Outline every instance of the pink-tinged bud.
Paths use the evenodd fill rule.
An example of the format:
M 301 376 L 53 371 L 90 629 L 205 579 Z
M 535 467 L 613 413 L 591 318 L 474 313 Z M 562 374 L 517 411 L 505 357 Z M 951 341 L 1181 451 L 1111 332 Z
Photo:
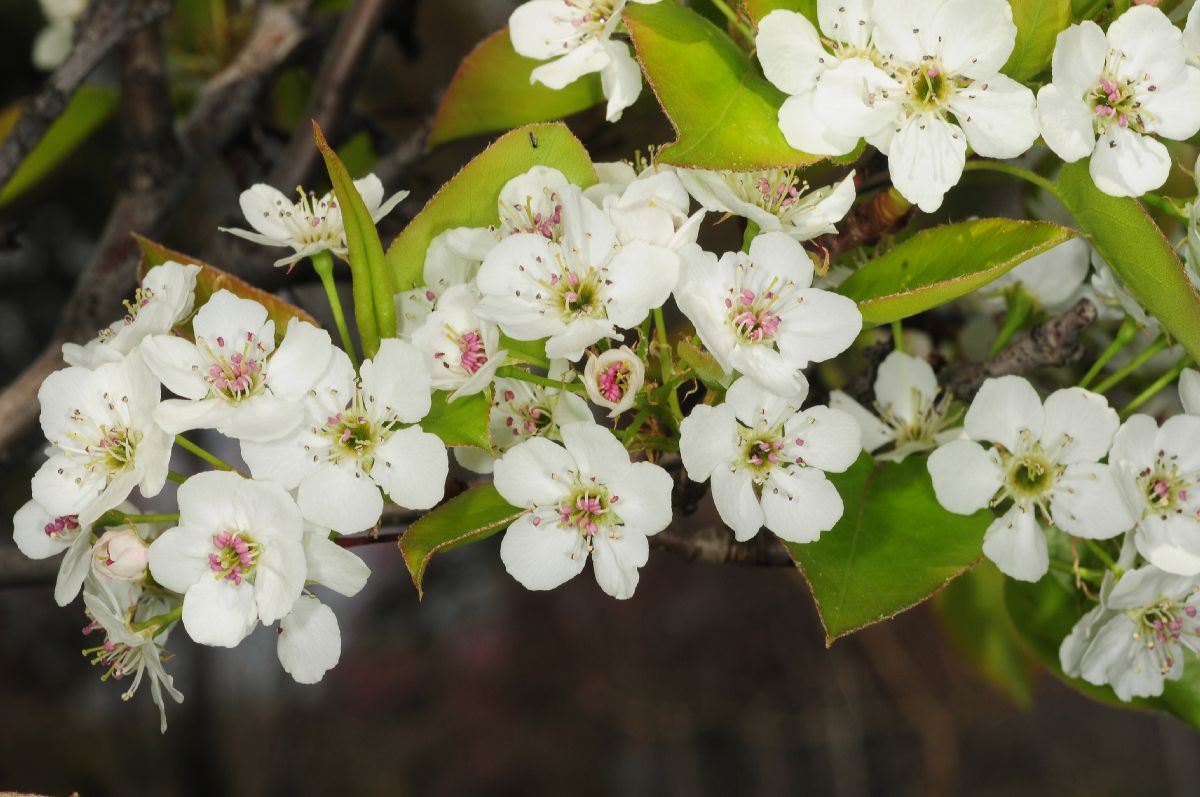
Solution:
M 599 355 L 589 354 L 583 377 L 584 386 L 589 398 L 593 403 L 610 409 L 609 417 L 616 417 L 632 407 L 644 383 L 646 366 L 628 346 L 622 346 Z
M 99 577 L 131 582 L 142 580 L 146 574 L 148 559 L 148 547 L 134 530 L 127 528 L 109 530 L 102 535 L 93 548 L 92 553 L 92 570 Z

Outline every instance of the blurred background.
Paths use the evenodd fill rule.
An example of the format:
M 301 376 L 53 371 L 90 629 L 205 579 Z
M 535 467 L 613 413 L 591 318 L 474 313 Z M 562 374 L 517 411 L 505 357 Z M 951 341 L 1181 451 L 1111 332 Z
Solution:
M 0 788 L 56 795 L 551 795 L 1195 794 L 1200 778 L 1200 743 L 1176 720 L 1092 704 L 1018 658 L 988 680 L 967 664 L 928 604 L 826 647 L 819 619 L 801 575 L 791 568 L 696 565 L 657 551 L 633 600 L 611 601 L 585 576 L 550 594 L 526 592 L 502 571 L 496 538 L 435 560 L 420 603 L 394 544 L 359 547 L 374 572 L 366 591 L 350 601 L 329 596 L 342 627 L 343 659 L 318 686 L 297 686 L 277 665 L 273 634 L 263 629 L 235 651 L 199 648 L 177 632 L 169 667 L 187 700 L 168 707 L 169 732 L 160 736 L 156 709 L 145 692 L 122 704 L 120 683 L 103 683 L 81 655 L 83 609 L 55 607 L 48 584 L 18 585 L 45 575 L 6 575 L 0 594 Z M 137 73 L 139 53 L 118 48 L 99 61 L 46 162 L 0 191 L 0 383 L 18 385 L 23 371 L 77 318 L 89 287 L 107 279 L 122 296 L 132 290 L 131 272 L 116 267 L 126 237 L 107 228 L 119 209 L 132 207 L 133 228 L 274 290 L 323 318 L 321 291 L 305 268 L 290 276 L 269 266 L 274 255 L 217 234 L 217 225 L 238 224 L 237 193 L 256 181 L 326 190 L 305 128 L 310 115 L 320 119 L 353 172 L 377 171 L 388 189 L 413 192 L 380 229 L 388 242 L 443 182 L 487 143 L 475 138 L 423 153 L 423 131 L 456 66 L 477 42 L 504 25 L 515 3 L 496 0 L 297 2 L 273 5 L 285 33 L 263 39 L 263 10 L 237 0 L 179 0 L 158 26 L 165 46 L 165 94 L 185 146 L 161 161 L 183 163 L 183 177 L 143 161 L 156 142 L 140 139 L 137 111 L 122 104 L 116 87 Z M 0 133 L 11 129 L 19 104 L 36 95 L 49 73 L 34 65 L 34 44 L 48 22 L 33 0 L 0 0 Z M 598 108 L 569 120 L 596 160 L 614 160 L 672 137 L 648 90 L 618 126 L 605 125 Z M 28 480 L 41 457 L 36 431 L 0 412 L 0 564 L 14 562 L 8 517 L 28 498 Z M 265 41 L 272 63 L 242 95 L 205 105 L 204 98 L 255 66 L 245 58 L 251 43 Z M 961 216 L 1013 202 L 984 176 L 945 213 Z M 741 233 L 732 222 L 707 233 L 712 248 L 736 248 Z M 37 414 L 31 394 L 8 390 L 5 412 Z M 968 596 L 959 590 L 942 597 L 943 617 Z M 136 206 L 137 197 L 161 197 L 168 212 Z M 39 61 L 53 54 L 53 36 L 39 42 Z

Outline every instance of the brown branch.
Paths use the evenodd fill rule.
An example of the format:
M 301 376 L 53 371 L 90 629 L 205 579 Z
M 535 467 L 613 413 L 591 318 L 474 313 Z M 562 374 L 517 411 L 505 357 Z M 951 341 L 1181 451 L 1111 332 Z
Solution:
M 1079 361 L 1083 357 L 1085 349 L 1079 337 L 1098 318 L 1094 303 L 1085 298 L 1080 300 L 1064 315 L 1047 321 L 1020 334 L 996 355 L 982 362 L 968 364 L 949 369 L 942 374 L 942 385 L 957 398 L 969 402 L 986 379 L 1011 374 L 1022 374 L 1040 368 L 1061 366 Z
M 854 206 L 840 226 L 840 232 L 819 237 L 811 243 L 817 253 L 830 260 L 851 249 L 874 244 L 901 226 L 911 215 L 914 207 L 893 188 L 881 191 L 869 200 Z
M 751 566 L 792 566 L 793 562 L 784 547 L 774 535 L 764 530 L 747 542 L 736 542 L 731 531 L 722 526 L 687 524 L 686 529 L 684 518 L 679 518 L 665 530 L 649 538 L 651 548 L 682 556 L 687 560 L 706 563 Z
M 74 45 L 66 60 L 53 72 L 37 95 L 23 106 L 17 124 L 0 146 L 0 188 L 8 183 L 22 161 L 42 139 L 48 129 L 66 109 L 72 96 L 92 71 L 116 45 L 133 32 L 165 16 L 171 8 L 171 0 L 93 0 L 77 23 Z

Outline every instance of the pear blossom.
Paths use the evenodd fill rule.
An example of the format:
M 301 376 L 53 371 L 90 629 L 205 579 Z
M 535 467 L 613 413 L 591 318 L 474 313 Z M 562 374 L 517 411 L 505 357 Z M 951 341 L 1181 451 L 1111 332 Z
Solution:
M 142 581 L 148 569 L 148 547 L 134 527 L 109 529 L 101 536 L 91 550 L 91 570 L 98 578 L 134 582 Z
M 1133 319 L 1140 327 L 1153 335 L 1157 333 L 1160 326 L 1158 321 L 1146 311 L 1115 274 L 1111 267 L 1094 251 L 1092 257 L 1093 272 L 1090 281 L 1090 296 L 1094 298 L 1100 317 L 1109 320 L 1120 320 L 1127 316 Z
M 775 11 L 763 18 L 756 41 L 758 55 L 768 79 L 791 96 L 779 110 L 779 125 L 790 145 L 822 156 L 849 154 L 862 137 L 889 157 L 889 171 L 897 190 L 927 213 L 939 209 L 946 192 L 961 179 L 968 144 L 981 156 L 1010 159 L 1024 153 L 1039 136 L 1034 97 L 1028 88 L 998 72 L 1013 50 L 1017 30 L 1006 0 L 876 0 L 872 3 L 819 0 L 818 12 L 823 34 L 836 43 L 834 53 L 827 50 L 815 28 L 797 12 Z
M 795 169 L 777 169 L 749 172 L 721 172 L 701 170 L 679 170 L 680 179 L 691 194 L 706 210 L 733 214 L 747 218 L 763 232 L 783 232 L 799 241 L 806 241 L 824 234 L 836 232 L 836 223 L 846 215 L 855 200 L 854 171 L 837 183 L 811 190 L 807 182 Z
M 562 241 L 566 213 L 584 214 L 585 218 L 574 222 L 578 225 L 589 226 L 591 217 L 603 214 L 593 203 L 574 200 L 568 205 L 564 203 L 564 194 L 578 191 L 558 169 L 537 165 L 506 182 L 497 198 L 497 224 L 484 227 L 459 227 L 445 231 L 447 250 L 462 257 L 482 262 L 497 243 L 510 236 L 521 234 L 535 234 L 556 242 Z
M 830 407 L 849 413 L 859 423 L 864 451 L 873 453 L 889 445 L 891 449 L 876 458 L 887 461 L 901 461 L 912 453 L 931 449 L 958 436 L 962 430 L 950 427 L 959 419 L 950 412 L 951 395 L 941 392 L 932 368 L 926 360 L 893 350 L 881 363 L 874 384 L 875 414 L 839 389 L 830 393 Z
M 1064 672 L 1098 686 L 1109 685 L 1121 700 L 1128 701 L 1136 697 L 1155 697 L 1162 694 L 1165 682 L 1178 680 L 1183 674 L 1186 652 L 1200 653 L 1200 582 L 1196 578 L 1173 575 L 1148 565 L 1124 573 L 1117 581 L 1111 572 L 1106 574 L 1100 595 L 1100 602 L 1077 623 L 1060 647 L 1060 662 Z
M 595 163 L 600 182 L 584 190 L 584 196 L 606 212 L 617 232 L 618 241 L 623 244 L 638 240 L 676 250 L 695 243 L 706 211 L 700 210 L 689 215 L 690 197 L 681 180 L 682 173 L 666 167 L 648 166 L 639 174 L 628 162 Z
M 615 418 L 632 406 L 645 380 L 645 365 L 627 345 L 601 353 L 599 356 L 589 353 L 583 376 L 583 383 L 591 402 L 610 409 L 609 418 Z
M 175 623 L 169 613 L 177 603 L 143 590 L 140 584 L 105 581 L 92 577 L 83 587 L 84 602 L 90 622 L 83 630 L 85 635 L 100 631 L 105 635 L 102 644 L 83 650 L 93 664 L 104 668 L 103 680 L 110 678 L 119 681 L 132 677 L 131 685 L 122 695 L 123 700 L 130 700 L 145 678 L 149 679 L 152 698 L 160 713 L 160 732 L 165 734 L 167 727 L 163 690 L 178 704 L 184 700 L 163 664 L 169 657 L 163 647 Z M 143 624 L 157 617 L 164 617 L 162 622 L 138 628 L 134 624 Z
M 680 455 L 690 480 L 701 482 L 711 479 L 714 502 L 720 516 L 739 541 L 750 540 L 764 525 L 782 539 L 796 543 L 813 542 L 837 523 L 843 513 L 843 502 L 834 485 L 826 478 L 825 472 L 843 472 L 856 461 L 862 445 L 858 424 L 850 414 L 823 406 L 800 409 L 806 394 L 787 399 L 764 390 L 745 376 L 732 384 L 721 406 L 698 405 L 682 422 L 680 430 Z
M 251 633 L 257 623 L 271 624 L 286 616 L 302 593 L 307 572 L 303 542 L 304 524 L 295 500 L 277 484 L 246 479 L 228 471 L 210 471 L 191 477 L 178 488 L 179 525 L 163 532 L 149 547 L 149 567 L 155 581 L 170 590 L 183 595 L 182 622 L 189 636 L 198 643 L 233 648 Z
M 1049 312 L 1059 312 L 1072 305 L 1079 297 L 1090 270 L 1091 248 L 1084 237 L 1076 237 L 1026 260 L 993 282 L 988 288 L 989 292 L 1003 293 L 1018 287 L 1029 295 L 1038 306 Z
M 435 308 L 438 298 L 452 287 L 472 283 L 482 261 L 482 256 L 475 258 L 468 252 L 461 251 L 454 236 L 455 230 L 446 230 L 434 237 L 427 248 L 423 265 L 421 286 L 396 293 L 395 299 L 399 338 L 410 341 L 412 335 L 425 321 Z M 473 236 L 467 236 L 468 244 Z
M 629 453 L 611 432 L 589 421 L 561 426 L 562 446 L 539 436 L 511 448 L 495 465 L 494 486 L 509 503 L 527 511 L 509 526 L 501 544 L 501 558 L 509 574 L 530 590 L 552 589 L 579 574 L 590 556 L 598 585 L 608 594 L 621 600 L 633 596 L 639 577 L 638 569 L 648 561 L 648 538 L 670 525 L 672 478 L 662 467 L 646 462 L 630 463 Z
M 600 73 L 602 90 L 607 101 L 606 117 L 609 122 L 617 122 L 626 108 L 635 102 L 641 91 L 641 72 L 626 43 L 611 38 L 621 25 L 621 14 L 627 0 L 531 0 L 519 6 L 510 16 L 509 31 L 515 52 L 527 57 L 550 62 L 531 70 L 530 83 L 539 82 L 553 89 L 561 89 L 587 74 Z M 659 0 L 632 0 L 641 3 L 653 3 Z
M 442 499 L 449 461 L 443 442 L 417 425 L 431 407 L 431 380 L 420 351 L 411 344 L 395 339 L 384 339 L 375 357 L 362 363 L 357 382 L 347 354 L 335 348 L 330 366 L 314 387 L 299 413 L 301 423 L 283 436 L 268 442 L 242 440 L 241 452 L 254 478 L 273 481 L 297 492 L 297 501 L 306 521 L 347 534 L 367 530 L 377 522 L 383 509 L 382 489 L 395 503 L 410 509 L 429 509 Z
M 195 342 L 169 335 L 150 336 L 140 345 L 149 366 L 168 389 L 184 398 L 164 400 L 155 411 L 155 420 L 171 434 L 199 428 L 213 428 L 238 440 L 271 440 L 286 434 L 300 422 L 299 406 L 330 361 L 334 349 L 328 333 L 296 318 L 290 319 L 283 342 L 276 348 L 274 322 L 268 319 L 267 309 L 257 302 L 239 297 L 226 290 L 219 290 L 200 308 L 193 321 Z
M 1137 550 L 1151 564 L 1168 573 L 1187 576 L 1200 574 L 1200 432 L 1200 418 L 1190 414 L 1173 416 L 1159 427 L 1151 416 L 1136 414 L 1127 419 L 1115 436 L 1109 458 L 1124 496 L 1136 521 L 1133 537 Z
M 1091 20 L 1074 25 L 1059 33 L 1053 57 L 1053 82 L 1039 89 L 1038 108 L 1045 143 L 1062 159 L 1072 163 L 1090 155 L 1089 171 L 1098 188 L 1113 196 L 1138 196 L 1162 186 L 1170 172 L 1171 158 L 1166 148 L 1156 137 L 1185 141 L 1200 130 L 1200 69 L 1188 64 L 1182 34 L 1162 11 L 1152 6 L 1137 6 L 1126 11 L 1110 25 L 1106 33 Z
M 800 244 L 782 232 L 759 234 L 751 243 L 748 253 L 730 252 L 721 257 L 696 249 L 686 253 L 687 260 L 675 296 L 678 307 L 692 322 L 703 343 L 727 375 L 736 370 L 757 382 L 762 388 L 783 396 L 805 395 L 808 381 L 800 371 L 811 363 L 832 358 L 850 346 L 862 328 L 862 318 L 855 302 L 842 296 L 811 287 L 814 271 L 813 263 Z
M 223 227 L 218 229 L 250 241 L 267 246 L 293 249 L 293 254 L 275 260 L 274 266 L 293 266 L 301 260 L 326 250 L 342 258 L 348 257 L 348 249 L 341 209 L 332 190 L 319 198 L 313 193 L 298 188 L 299 199 L 294 202 L 274 187 L 264 184 L 255 184 L 240 195 L 239 201 L 243 214 L 253 230 Z M 373 222 L 377 223 L 395 208 L 409 193 L 404 191 L 395 193 L 385 200 L 383 183 L 373 173 L 353 182 Z
M 91 529 L 80 524 L 77 515 L 53 516 L 31 499 L 17 511 L 13 518 L 14 539 L 19 550 L 27 557 L 33 559 L 45 559 L 65 552 L 56 580 L 54 599 L 59 606 L 66 606 L 77 596 L 89 570 L 91 545 Z
M 465 285 L 451 286 L 441 297 L 436 308 L 412 335 L 412 343 L 424 356 L 434 389 L 451 391 L 450 400 L 480 392 L 490 385 L 498 368 L 504 363 L 508 352 L 499 349 L 499 331 L 494 323 L 480 319 L 475 312 L 480 300 L 473 287 Z
M 949 511 L 967 516 L 987 507 L 997 507 L 1011 500 L 1005 512 L 990 525 L 983 540 L 983 551 L 1007 576 L 1024 581 L 1037 581 L 1047 571 L 1049 559 L 1043 523 L 1054 525 L 1074 536 L 1104 540 L 1128 530 L 1135 521 L 1120 494 L 1117 469 L 1098 462 L 1107 454 L 1120 421 L 1103 396 L 1076 387 L 1055 391 L 1043 404 L 1031 384 L 1021 377 L 1005 376 L 985 381 L 963 419 L 965 437 L 943 444 L 929 457 L 928 466 L 938 502 Z M 986 450 L 980 442 L 990 442 L 994 446 Z
M 144 497 L 156 496 L 166 481 L 172 438 L 153 418 L 160 397 L 159 384 L 136 351 L 120 362 L 103 364 L 93 370 L 74 366 L 52 373 L 41 385 L 38 395 L 41 406 L 40 424 L 51 445 L 49 457 L 32 479 L 32 498 L 54 518 L 75 516 L 79 526 L 90 526 L 101 514 L 123 502 L 136 486 Z
M 586 347 L 604 338 L 619 338 L 618 328 L 634 328 L 655 308 L 666 302 L 679 277 L 679 254 L 666 247 L 635 241 L 621 246 L 611 220 L 570 184 L 561 190 L 562 233 L 557 241 L 538 233 L 517 233 L 502 240 L 487 255 L 475 281 L 483 299 L 475 311 L 479 317 L 495 321 L 506 335 L 520 341 L 548 338 L 545 348 L 548 357 L 578 360 Z
M 66 60 L 73 47 L 75 24 L 88 6 L 87 0 L 39 0 L 39 4 L 48 24 L 36 36 L 33 46 L 32 59 L 34 66 L 43 71 L 53 71 Z
M 1179 397 L 1184 410 L 1188 415 L 1200 416 L 1200 371 L 1190 368 L 1185 368 L 1180 375 L 1178 387 Z
M 68 365 L 94 368 L 103 363 L 119 361 L 148 336 L 169 333 L 174 326 L 188 317 L 193 309 L 196 278 L 200 271 L 200 266 L 169 261 L 148 270 L 132 300 L 125 301 L 126 315 L 99 332 L 98 336 L 84 345 L 65 343 L 62 347 L 63 358 Z

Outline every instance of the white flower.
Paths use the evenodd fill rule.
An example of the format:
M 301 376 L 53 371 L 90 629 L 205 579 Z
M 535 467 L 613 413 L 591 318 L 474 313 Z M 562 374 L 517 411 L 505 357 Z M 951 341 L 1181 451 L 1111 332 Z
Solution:
M 34 41 L 32 60 L 37 69 L 48 71 L 55 69 L 65 61 L 73 46 L 75 23 L 87 7 L 87 0 L 38 0 L 48 24 L 37 35 Z
M 833 53 L 826 50 L 816 30 L 800 13 L 775 10 L 761 21 L 756 45 L 767 78 L 790 96 L 779 111 L 779 126 L 791 145 L 814 154 L 835 155 L 850 153 L 862 137 L 889 157 L 889 168 L 896 190 L 927 212 L 938 210 L 945 194 L 961 177 L 968 142 L 980 156 L 1013 158 L 1027 150 L 1038 136 L 1034 97 L 1028 88 L 998 72 L 1014 48 L 1016 33 L 1010 5 L 1004 0 L 877 0 L 873 3 L 819 0 L 818 11 L 823 33 L 836 44 Z
M 824 472 L 844 472 L 857 458 L 861 448 L 860 429 L 852 416 L 820 405 L 800 410 L 805 395 L 787 399 L 765 391 L 748 378 L 740 378 L 729 388 L 725 403 L 717 406 L 697 405 L 680 426 L 680 454 L 690 480 L 701 482 L 711 479 L 714 502 L 721 517 L 741 542 L 753 538 L 764 525 L 782 539 L 796 543 L 812 542 L 835 525 L 843 514 L 843 500 Z
M 65 343 L 62 347 L 63 358 L 68 365 L 94 368 L 106 362 L 115 362 L 120 360 L 149 335 L 165 334 L 191 314 L 194 303 L 194 290 L 200 267 L 168 261 L 148 271 L 132 301 L 125 301 L 126 315 L 106 328 L 100 331 L 98 337 L 83 345 Z
M 334 348 L 327 332 L 294 318 L 290 320 L 283 343 L 275 347 L 275 328 L 262 305 L 220 289 L 200 309 L 193 320 L 194 342 L 170 335 L 154 335 L 143 341 L 141 349 L 149 366 L 168 389 L 184 398 L 163 401 L 154 414 L 159 424 L 172 434 L 199 428 L 213 428 L 238 440 L 271 440 L 286 434 L 300 422 L 299 405 L 330 362 Z
M 1182 44 L 1184 48 L 1187 63 L 1194 67 L 1200 67 L 1200 7 L 1193 5 L 1187 16 L 1182 35 Z
M 811 287 L 814 271 L 812 261 L 797 241 L 780 232 L 759 235 L 751 242 L 749 253 L 733 252 L 718 257 L 695 248 L 685 253 L 687 260 L 675 296 L 679 308 L 692 322 L 703 343 L 728 375 L 735 370 L 753 379 L 766 389 L 783 396 L 802 395 L 807 392 L 807 381 L 800 370 L 812 363 L 830 359 L 845 350 L 856 338 L 862 327 L 862 317 L 853 300 Z
M 1043 135 L 1048 146 L 1065 161 L 1074 162 L 1091 155 L 1089 170 L 1098 188 L 1113 196 L 1139 196 L 1164 184 L 1172 162 L 1166 147 L 1153 137 L 1186 140 L 1200 130 L 1200 70 L 1187 64 L 1181 33 L 1159 9 L 1151 6 L 1137 6 L 1125 12 L 1109 26 L 1107 34 L 1091 20 L 1072 26 L 1058 35 L 1053 61 L 1053 82 L 1038 91 L 1038 107 Z
M 148 565 L 148 547 L 134 527 L 128 527 L 107 530 L 91 549 L 91 563 L 92 571 L 98 578 L 132 582 L 139 582 L 145 577 Z
M 495 487 L 512 505 L 529 510 L 508 528 L 501 545 L 501 557 L 508 572 L 527 589 L 542 590 L 555 588 L 580 573 L 590 555 L 596 580 L 605 593 L 621 600 L 632 596 L 638 583 L 638 569 L 648 561 L 648 537 L 666 528 L 671 521 L 672 478 L 662 467 L 646 462 L 631 463 L 628 452 L 611 432 L 591 422 L 561 426 L 562 446 L 539 436 L 511 448 L 495 465 Z
M 857 421 L 862 432 L 863 449 L 872 453 L 886 446 L 892 446 L 892 450 L 876 457 L 881 460 L 901 461 L 909 454 L 933 448 L 958 436 L 962 430 L 947 428 L 957 419 L 949 415 L 950 394 L 941 394 L 933 369 L 926 360 L 893 350 L 880 365 L 874 385 L 876 415 L 841 390 L 833 390 L 830 395 L 830 406 L 848 413 Z
M 1137 522 L 1134 538 L 1138 551 L 1154 566 L 1169 573 L 1190 576 L 1200 574 L 1200 416 L 1180 415 L 1170 418 L 1159 428 L 1152 417 L 1138 414 L 1127 419 L 1115 436 L 1109 458 L 1118 476 L 1119 483 Z
M 689 216 L 690 198 L 681 181 L 682 173 L 669 168 L 647 167 L 639 176 L 627 162 L 595 163 L 600 182 L 584 190 L 584 196 L 606 211 L 617 232 L 617 239 L 623 244 L 637 240 L 677 250 L 695 242 L 705 213 L 701 210 Z
M 1104 397 L 1076 387 L 1055 391 L 1043 404 L 1029 381 L 1013 375 L 986 380 L 965 415 L 965 438 L 942 445 L 929 458 L 928 467 L 938 501 L 950 512 L 967 515 L 1011 499 L 1011 506 L 987 528 L 982 550 L 1006 575 L 1019 580 L 1036 581 L 1048 570 L 1047 541 L 1037 516 L 1080 538 L 1105 539 L 1130 529 L 1134 521 L 1119 492 L 1117 475 L 1110 466 L 1097 463 L 1107 453 L 1120 421 Z M 977 441 L 990 441 L 994 447 L 985 450 Z
M 565 186 L 560 194 L 563 220 L 561 239 L 557 242 L 537 233 L 519 233 L 505 238 L 488 253 L 475 281 L 484 298 L 476 310 L 478 316 L 496 321 L 504 333 L 517 340 L 547 339 L 546 354 L 578 361 L 586 347 L 605 337 L 619 337 L 616 329 L 637 327 L 653 308 L 663 305 L 679 278 L 679 256 L 670 249 L 637 241 L 621 246 L 606 214 L 583 197 L 577 186 Z
M 507 353 L 499 348 L 499 331 L 495 324 L 478 317 L 475 312 L 480 299 L 473 287 L 455 284 L 442 294 L 435 309 L 412 335 L 412 343 L 423 355 L 435 389 L 452 391 L 450 400 L 482 391 L 491 383 L 498 368 L 504 363 Z
M 589 353 L 583 376 L 583 383 L 590 399 L 595 403 L 610 409 L 609 418 L 615 418 L 632 406 L 645 380 L 645 366 L 633 351 L 626 346 L 605 351 L 598 356 Z
M 729 213 L 744 217 L 756 224 L 762 232 L 783 232 L 799 241 L 809 240 L 823 234 L 836 232 L 835 224 L 847 214 L 855 199 L 854 175 L 853 171 L 839 183 L 811 190 L 806 180 L 793 169 L 772 169 L 753 172 L 721 172 L 698 170 L 680 170 L 680 179 L 694 198 L 709 211 Z
M 553 89 L 561 89 L 584 75 L 599 72 L 604 95 L 608 101 L 606 115 L 609 122 L 618 121 L 624 109 L 634 103 L 641 92 L 641 72 L 626 43 L 610 38 L 620 25 L 626 0 L 530 0 L 517 8 L 510 17 L 509 30 L 513 46 L 517 53 L 530 58 L 551 62 L 531 70 L 530 83 L 539 82 Z M 658 0 L 633 0 L 642 3 L 654 3 Z
M 423 324 L 436 305 L 438 298 L 453 286 L 462 285 L 472 282 L 481 264 L 482 256 L 475 258 L 468 252 L 460 251 L 455 242 L 455 234 L 459 230 L 447 230 L 434 237 L 426 251 L 423 267 L 422 286 L 396 293 L 395 299 L 398 324 L 398 337 L 407 340 L 411 339 L 413 332 Z M 472 235 L 466 238 L 468 243 L 476 237 Z M 485 247 L 490 251 L 491 243 Z
M 986 290 L 990 292 L 1004 292 L 1019 285 L 1042 308 L 1050 312 L 1058 312 L 1072 305 L 1077 299 L 1089 272 L 1091 249 L 1085 238 L 1075 237 L 1023 262 L 993 282 Z
M 274 261 L 276 266 L 291 266 L 322 251 L 327 251 L 344 258 L 348 251 L 341 209 L 332 191 L 319 198 L 313 193 L 307 194 L 300 188 L 298 201 L 292 202 L 280 191 L 266 184 L 255 184 L 240 195 L 239 201 L 243 214 L 254 231 L 235 228 L 218 228 L 223 231 L 262 245 L 292 249 L 294 253 Z M 384 200 L 383 183 L 373 173 L 354 182 L 373 221 L 377 223 L 395 208 L 409 193 L 401 191 Z
M 1200 586 L 1196 579 L 1170 575 L 1150 565 L 1126 572 L 1114 586 L 1112 573 L 1107 574 L 1101 592 L 1101 603 L 1081 618 L 1060 647 L 1060 663 L 1067 676 L 1080 677 L 1095 685 L 1110 685 L 1121 700 L 1162 695 L 1165 680 L 1177 680 L 1183 675 L 1185 650 L 1200 654 Z
M 44 559 L 66 552 L 58 572 L 54 594 L 55 600 L 61 607 L 67 605 L 76 597 L 89 571 L 91 544 L 91 528 L 80 525 L 77 515 L 53 516 L 40 507 L 36 501 L 30 500 L 19 509 L 13 517 L 14 539 L 19 550 L 30 559 Z
M 153 578 L 165 588 L 184 595 L 182 621 L 190 637 L 201 644 L 235 648 L 260 622 L 270 625 L 286 615 L 300 596 L 306 578 L 303 520 L 294 500 L 277 484 L 250 480 L 226 471 L 211 471 L 190 478 L 178 489 L 179 525 L 164 532 L 150 545 L 149 562 Z
M 1094 272 L 1091 277 L 1090 285 L 1100 316 L 1109 320 L 1119 320 L 1129 315 L 1141 328 L 1148 330 L 1152 334 L 1157 334 L 1160 325 L 1157 320 L 1146 311 L 1116 276 L 1109 265 L 1094 251 L 1091 258 Z
M 90 656 L 91 663 L 106 668 L 101 680 L 110 678 L 120 681 L 132 676 L 130 687 L 122 695 L 123 700 L 131 700 L 145 676 L 149 677 L 152 697 L 160 712 L 160 732 L 165 733 L 167 727 L 163 689 L 179 704 L 184 696 L 173 686 L 173 677 L 166 672 L 163 663 L 168 657 L 163 648 L 175 620 L 171 619 L 142 628 L 134 628 L 133 623 L 143 623 L 166 614 L 173 608 L 169 601 L 144 592 L 140 585 L 123 582 L 106 582 L 92 577 L 84 586 L 83 595 L 87 613 L 92 621 L 83 629 L 86 635 L 98 630 L 105 632 L 105 639 L 101 645 L 84 650 L 84 655 Z
M 72 366 L 49 375 L 39 390 L 41 428 L 54 447 L 32 481 L 32 498 L 54 517 L 77 515 L 80 526 L 90 526 L 102 513 L 122 503 L 136 486 L 146 498 L 157 495 L 166 479 L 173 438 L 156 423 L 152 414 L 159 403 L 160 387 L 137 351 L 117 363 L 104 364 L 93 370 Z
M 299 415 L 301 424 L 285 436 L 269 442 L 243 441 L 241 451 L 255 478 L 273 480 L 290 490 L 298 489 L 297 500 L 306 520 L 348 534 L 373 527 L 384 508 L 380 488 L 396 503 L 409 509 L 428 509 L 442 499 L 449 462 L 444 444 L 434 435 L 424 432 L 417 423 L 431 407 L 431 383 L 421 354 L 413 345 L 394 339 L 384 339 L 375 358 L 362 362 L 358 383 L 347 355 L 335 349 L 331 366 L 312 391 Z
M 1178 388 L 1180 401 L 1186 413 L 1195 416 L 1200 416 L 1200 372 L 1191 368 L 1185 368 L 1180 376 Z

